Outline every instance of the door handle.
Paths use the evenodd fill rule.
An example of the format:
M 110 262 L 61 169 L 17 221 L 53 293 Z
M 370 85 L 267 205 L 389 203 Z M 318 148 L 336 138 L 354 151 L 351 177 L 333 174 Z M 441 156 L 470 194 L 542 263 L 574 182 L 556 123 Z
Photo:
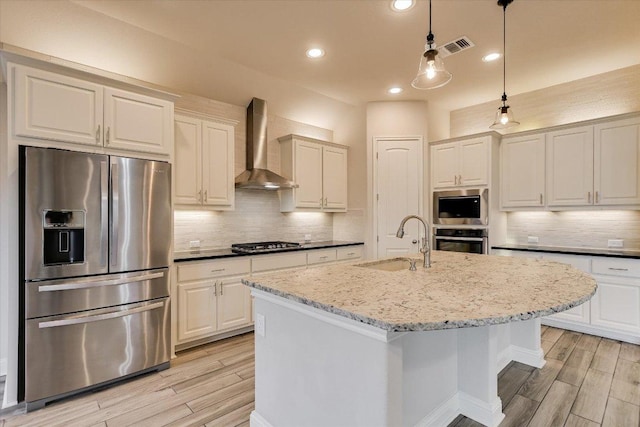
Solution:
M 110 241 L 111 249 L 111 265 L 113 266 L 117 265 L 118 230 L 119 224 L 119 184 L 118 167 L 117 163 L 111 163 L 111 184 L 112 190 L 111 194 L 112 198 L 111 203 L 111 237 Z
M 109 220 L 108 216 L 109 204 L 109 196 L 108 191 L 109 179 L 108 174 L 109 172 L 106 161 L 100 161 L 101 203 L 100 214 L 101 234 L 100 232 L 101 240 L 101 267 L 107 267 L 107 245 Z
M 43 285 L 38 287 L 38 292 L 44 292 L 59 291 L 83 289 L 98 287 L 119 285 L 123 284 L 134 283 L 164 277 L 164 272 L 159 272 L 157 273 L 152 273 L 139 276 L 129 277 L 107 280 L 84 281 L 77 283 L 56 284 L 50 285 Z
M 61 326 L 65 326 L 88 323 L 111 319 L 122 317 L 159 308 L 164 307 L 165 302 L 159 302 L 148 305 L 126 310 L 120 310 L 103 314 L 78 317 L 66 319 L 42 322 L 37 325 L 41 329 Z

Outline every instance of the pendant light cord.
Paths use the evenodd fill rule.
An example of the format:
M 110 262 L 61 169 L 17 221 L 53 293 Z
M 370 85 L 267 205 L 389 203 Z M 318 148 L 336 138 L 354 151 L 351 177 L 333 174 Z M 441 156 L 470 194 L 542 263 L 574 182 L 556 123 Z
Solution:
M 432 26 L 431 20 L 432 20 L 431 4 L 431 0 L 429 0 L 429 32 L 427 38 L 427 43 L 429 47 L 429 49 L 431 49 L 434 42 L 434 37 L 431 30 Z
M 507 99 L 506 92 L 506 13 L 507 3 L 505 2 L 503 6 L 503 93 L 502 100 L 504 105 Z

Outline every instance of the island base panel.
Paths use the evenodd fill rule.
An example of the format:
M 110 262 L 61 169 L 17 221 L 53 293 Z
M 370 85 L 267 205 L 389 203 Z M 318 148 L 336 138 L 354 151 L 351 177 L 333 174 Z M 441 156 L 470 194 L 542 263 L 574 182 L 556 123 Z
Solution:
M 497 426 L 503 418 L 501 402 L 497 394 L 497 373 L 514 355 L 535 353 L 539 348 L 539 320 L 521 321 L 516 329 L 510 324 L 470 328 L 398 333 L 390 332 L 254 289 L 255 312 L 265 316 L 265 336 L 255 335 L 256 378 L 255 409 L 251 416 L 251 427 L 320 426 L 445 426 L 461 414 L 489 426 Z M 537 345 L 534 336 L 538 330 Z

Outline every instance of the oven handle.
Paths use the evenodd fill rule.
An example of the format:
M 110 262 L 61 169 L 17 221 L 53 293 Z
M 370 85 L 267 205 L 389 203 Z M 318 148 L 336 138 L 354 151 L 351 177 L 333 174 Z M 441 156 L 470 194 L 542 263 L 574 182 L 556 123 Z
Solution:
M 122 317 L 134 314 L 152 310 L 163 307 L 165 303 L 164 302 L 158 302 L 148 305 L 125 310 L 120 310 L 98 315 L 92 315 L 75 318 L 41 322 L 37 325 L 40 329 L 89 323 Z
M 436 241 L 437 240 L 441 240 L 460 241 L 483 242 L 486 238 L 482 237 L 476 237 L 478 238 L 472 237 L 457 237 L 439 236 L 435 236 Z
M 164 276 L 165 272 L 158 272 L 156 273 L 151 273 L 133 277 L 129 277 L 107 280 L 88 281 L 68 284 L 44 285 L 38 287 L 38 292 L 43 292 L 60 291 L 84 289 L 107 286 L 112 286 L 138 282 L 160 278 Z

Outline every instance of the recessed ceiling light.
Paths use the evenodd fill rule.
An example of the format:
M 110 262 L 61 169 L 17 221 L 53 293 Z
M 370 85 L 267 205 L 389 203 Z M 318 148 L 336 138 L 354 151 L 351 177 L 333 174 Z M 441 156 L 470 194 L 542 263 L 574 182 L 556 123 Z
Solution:
M 307 49 L 306 55 L 310 58 L 319 58 L 323 56 L 324 56 L 325 52 L 323 49 L 317 48 L 312 48 L 308 50 Z
M 392 9 L 395 11 L 404 11 L 410 9 L 414 4 L 414 0 L 392 0 L 391 5 Z
M 388 89 L 388 93 L 391 94 L 398 94 L 402 92 L 403 90 L 402 88 L 398 87 L 391 87 L 393 88 Z
M 482 58 L 482 61 L 487 62 L 495 61 L 496 60 L 501 57 L 501 54 L 499 53 L 494 52 L 486 55 Z

